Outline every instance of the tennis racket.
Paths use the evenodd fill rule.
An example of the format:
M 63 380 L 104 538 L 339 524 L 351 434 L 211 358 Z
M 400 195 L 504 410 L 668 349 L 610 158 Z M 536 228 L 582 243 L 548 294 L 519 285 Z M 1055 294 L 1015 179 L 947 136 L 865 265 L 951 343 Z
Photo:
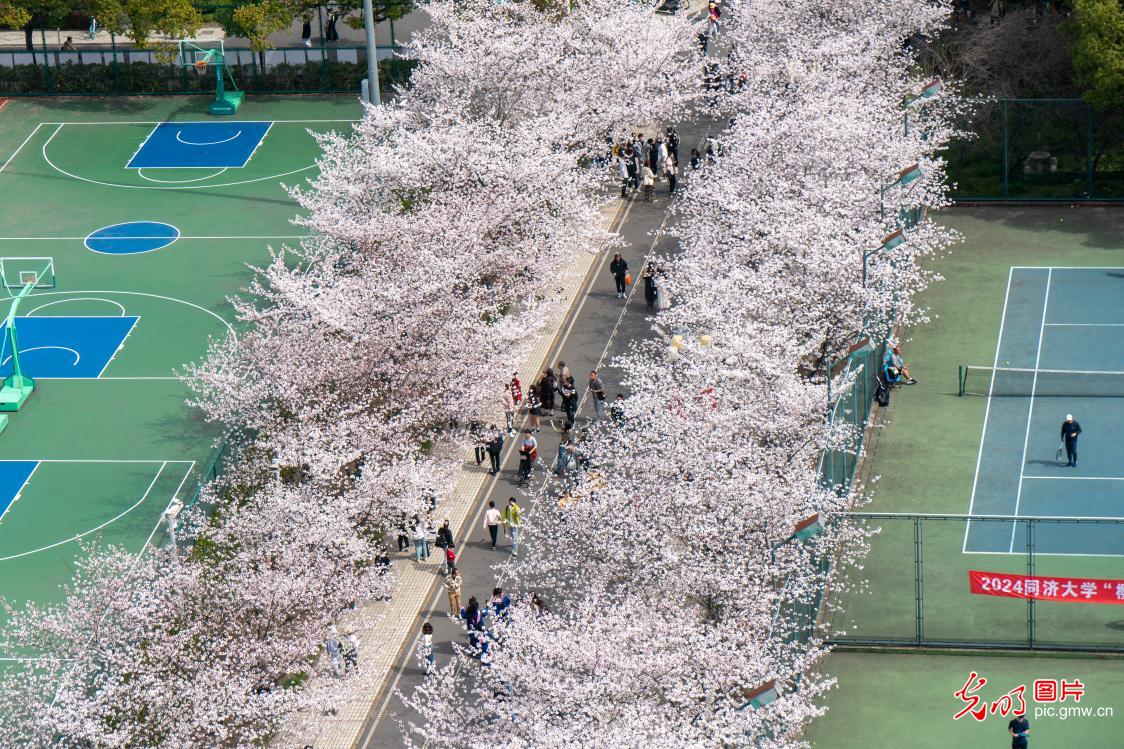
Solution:
M 1065 454 L 1064 443 L 1058 445 L 1059 446 L 1056 452 L 1056 461 L 1060 462 Z

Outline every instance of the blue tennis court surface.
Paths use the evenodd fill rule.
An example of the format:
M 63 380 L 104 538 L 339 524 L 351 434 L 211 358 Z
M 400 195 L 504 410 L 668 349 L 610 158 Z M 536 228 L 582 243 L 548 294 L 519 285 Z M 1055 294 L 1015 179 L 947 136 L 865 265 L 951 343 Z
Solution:
M 23 487 L 27 482 L 38 465 L 38 461 L 0 461 L 0 518 L 1 520 L 13 502 L 17 499 Z
M 167 122 L 157 125 L 130 160 L 125 168 L 239 168 L 244 166 L 265 137 L 272 122 L 226 121 L 222 122 Z
M 21 367 L 24 374 L 33 378 L 97 378 L 109 363 L 140 318 L 135 316 L 83 317 L 46 317 L 16 317 L 16 330 L 19 342 Z M 0 361 L 0 376 L 6 376 L 12 372 L 11 351 L 5 346 Z
M 969 514 L 1033 517 L 1116 518 L 1124 516 L 1124 386 L 1124 269 L 1012 267 L 994 364 L 999 368 L 989 382 L 985 421 Z M 1036 554 L 1124 556 L 1124 525 L 1060 522 L 1035 523 L 1033 546 Z M 1028 544 L 1026 523 L 1011 521 L 971 521 L 964 536 L 965 553 L 1025 553 Z M 1084 430 L 1078 441 L 1078 466 L 1068 467 L 1057 459 L 1061 424 L 1070 413 Z

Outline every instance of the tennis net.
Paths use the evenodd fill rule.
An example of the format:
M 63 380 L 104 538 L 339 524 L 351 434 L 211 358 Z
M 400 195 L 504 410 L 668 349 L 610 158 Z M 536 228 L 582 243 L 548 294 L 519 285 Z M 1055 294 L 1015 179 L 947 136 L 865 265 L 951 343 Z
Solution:
M 1124 397 L 1124 371 L 1065 370 L 998 367 L 966 365 L 959 367 L 959 396 L 1036 397 Z

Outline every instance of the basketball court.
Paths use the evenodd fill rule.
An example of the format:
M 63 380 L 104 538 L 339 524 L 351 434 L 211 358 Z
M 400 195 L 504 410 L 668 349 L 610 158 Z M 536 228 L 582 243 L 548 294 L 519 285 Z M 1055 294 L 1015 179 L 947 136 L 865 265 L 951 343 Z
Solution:
M 192 499 L 215 454 L 221 432 L 185 402 L 191 395 L 176 375 L 205 355 L 209 341 L 237 334 L 228 298 L 250 283 L 248 264 L 266 264 L 270 249 L 297 243 L 304 232 L 290 223 L 298 208 L 285 189 L 315 175 L 316 133 L 344 130 L 362 113 L 356 97 L 252 98 L 231 118 L 210 117 L 207 97 L 117 100 L 12 101 L 0 114 L 0 186 L 7 209 L 0 214 L 0 300 L 8 318 L 0 329 L 0 377 L 11 378 L 17 369 L 35 385 L 0 435 L 0 595 L 16 603 L 59 601 L 83 544 L 114 544 L 135 552 L 166 538 L 165 509 Z

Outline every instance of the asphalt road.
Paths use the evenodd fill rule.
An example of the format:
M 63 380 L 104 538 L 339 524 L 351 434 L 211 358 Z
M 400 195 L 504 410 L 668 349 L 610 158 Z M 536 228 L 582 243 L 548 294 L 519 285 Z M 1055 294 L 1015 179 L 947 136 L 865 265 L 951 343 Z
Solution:
M 656 236 L 659 229 L 673 222 L 667 182 L 657 184 L 655 200 L 651 204 L 636 196 L 630 198 L 616 228 L 627 244 L 620 250 L 634 279 L 627 300 L 619 300 L 608 267 L 612 252 L 602 258 L 574 312 L 568 317 L 563 334 L 549 360 L 552 366 L 561 360 L 566 362 L 583 398 L 577 421 L 578 430 L 593 417 L 593 406 L 585 391 L 589 370 L 599 370 L 609 403 L 619 391 L 619 372 L 607 364 L 626 351 L 631 341 L 653 336 L 640 277 L 647 255 L 672 255 L 678 247 L 672 238 Z M 500 474 L 489 483 L 463 538 L 457 538 L 458 566 L 463 577 L 462 604 L 473 595 L 484 605 L 496 584 L 499 564 L 510 556 L 510 541 L 501 534 L 497 550 L 493 552 L 481 518 L 490 499 L 502 510 L 510 496 L 517 497 L 526 514 L 534 514 L 534 496 L 554 463 L 560 436 L 544 416 L 538 439 L 540 456 L 531 493 L 517 487 L 518 456 L 505 443 L 505 458 Z M 400 656 L 390 675 L 390 690 L 384 685 L 377 714 L 364 730 L 358 746 L 362 749 L 398 748 L 405 745 L 398 721 L 416 721 L 418 716 L 403 703 L 398 692 L 409 693 L 423 680 L 424 672 L 417 663 L 412 643 Z M 463 643 L 467 640 L 461 625 L 448 617 L 448 600 L 436 573 L 430 607 L 419 614 L 413 626 L 419 632 L 424 621 L 432 622 L 438 667 L 452 657 L 452 641 Z M 680 186 L 690 179 L 689 152 L 706 138 L 705 126 L 680 127 Z M 409 552 L 395 555 L 395 563 L 412 564 Z M 561 411 L 555 410 L 556 421 L 561 421 Z M 478 470 L 488 470 L 486 461 Z

